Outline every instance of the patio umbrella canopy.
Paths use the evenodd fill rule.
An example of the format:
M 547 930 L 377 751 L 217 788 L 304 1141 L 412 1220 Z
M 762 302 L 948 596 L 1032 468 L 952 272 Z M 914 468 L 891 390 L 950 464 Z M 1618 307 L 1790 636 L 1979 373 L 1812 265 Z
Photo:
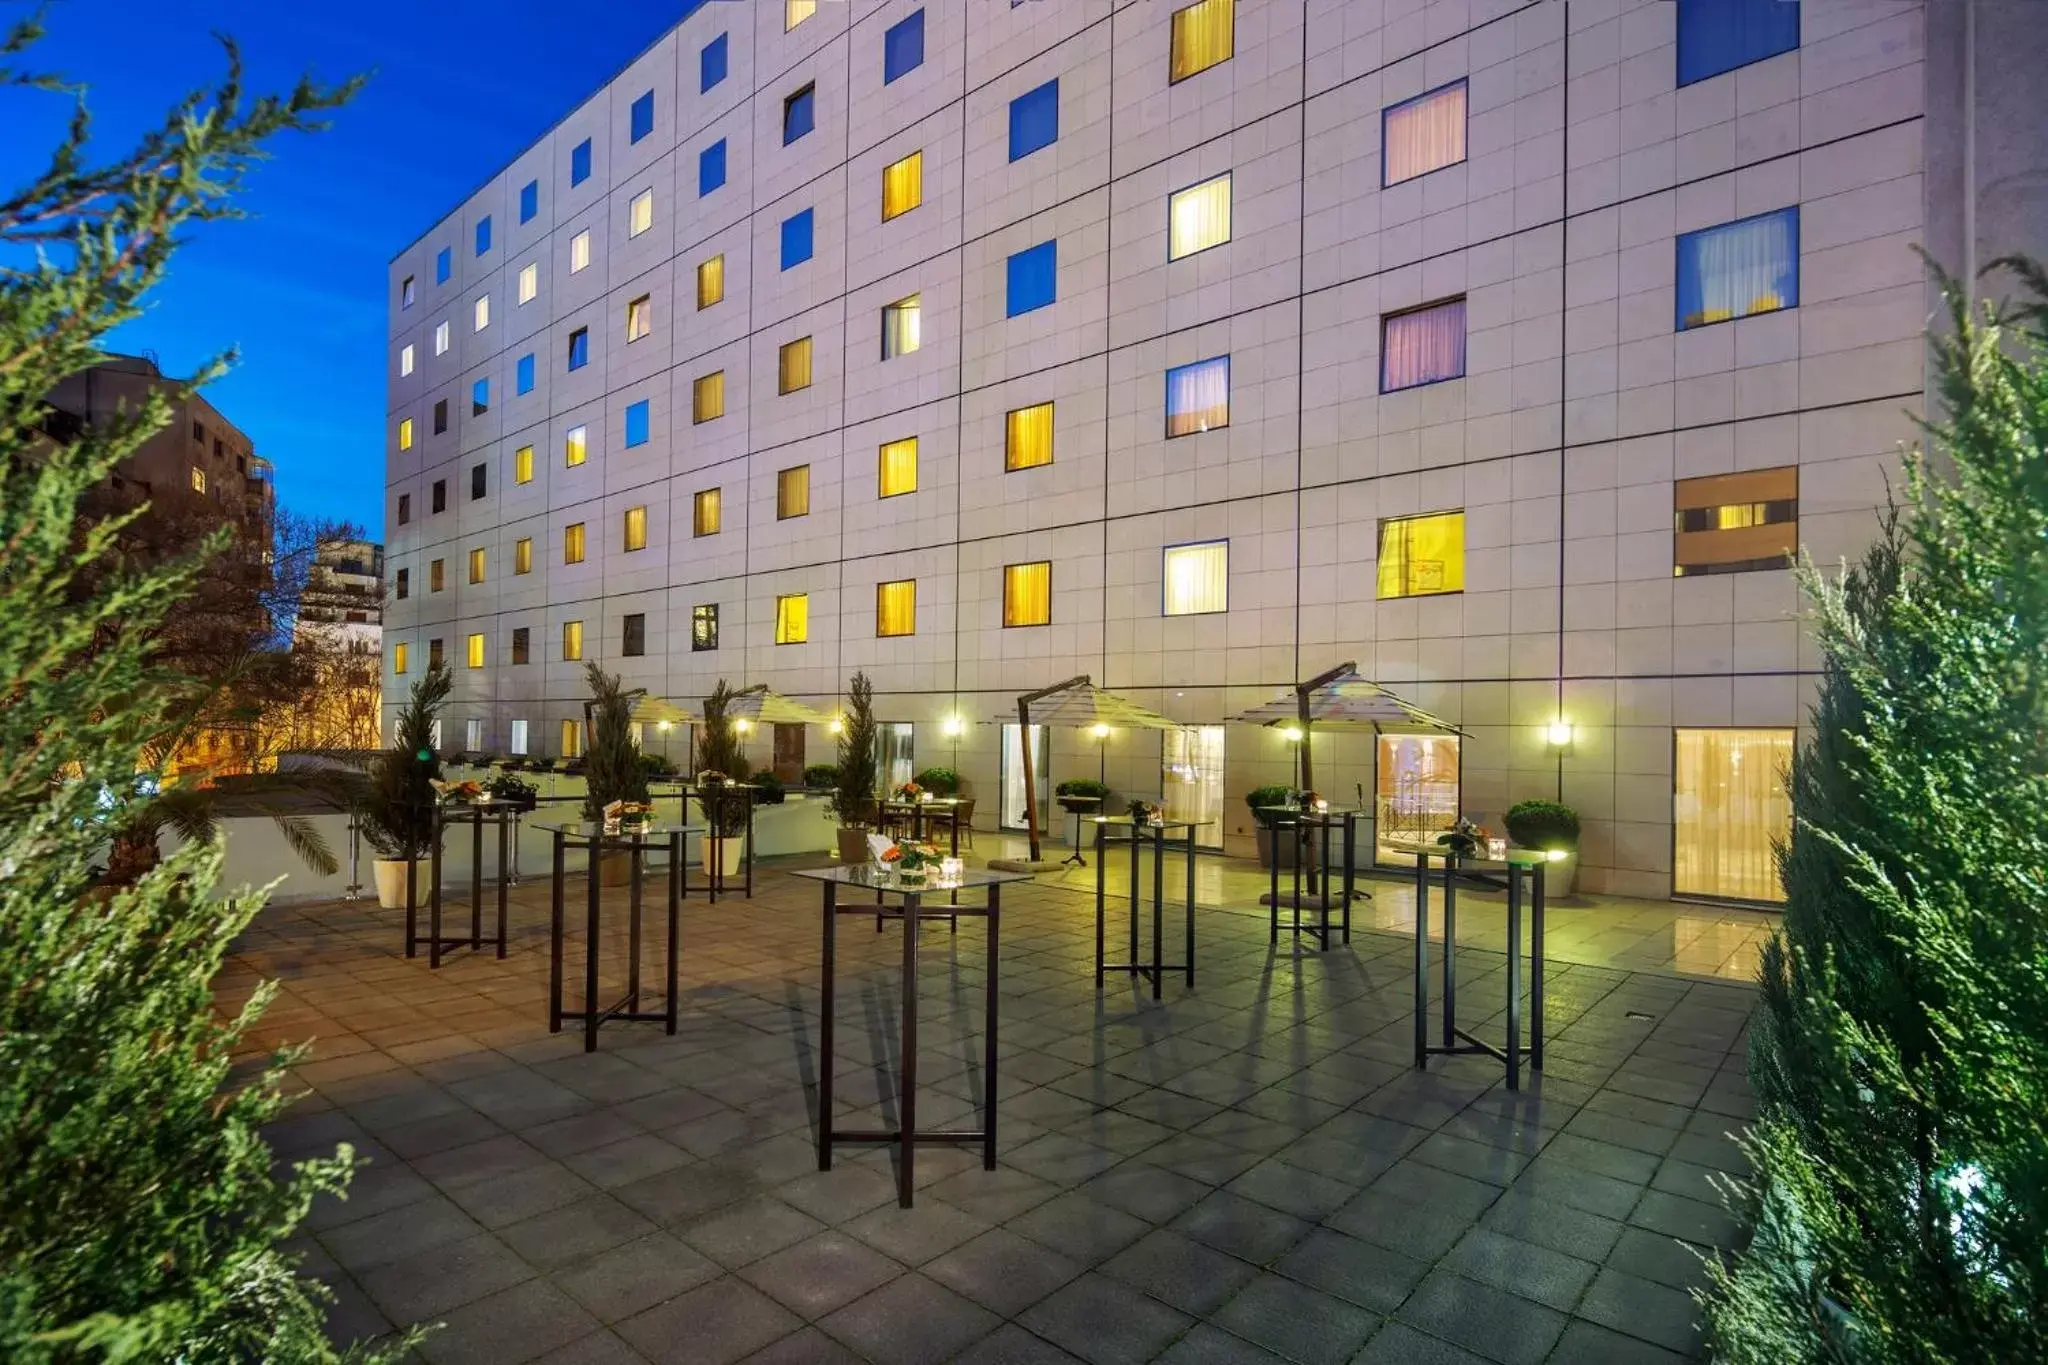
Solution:
M 672 725 L 690 724 L 695 719 L 689 712 L 667 700 L 649 695 L 643 695 L 633 705 L 631 717 L 634 721 L 646 724 L 659 725 L 665 723 Z
M 779 694 L 762 684 L 732 694 L 725 713 L 728 720 L 746 720 L 755 725 L 798 724 L 828 725 L 833 718 L 828 714 Z
M 1461 733 L 1458 728 L 1358 674 L 1353 665 L 1346 664 L 1333 677 L 1327 674 L 1298 689 L 1275 697 L 1233 718 L 1241 722 L 1265 725 L 1310 723 L 1324 727 L 1364 728 L 1379 733 Z
M 1183 729 L 1185 725 L 1121 696 L 1095 687 L 1086 674 L 1017 698 L 1021 743 L 1024 747 L 1023 772 L 1031 863 L 1036 863 L 1040 856 L 1040 835 L 1038 827 L 1032 765 L 1029 752 L 1029 734 L 1032 726 L 1061 726 L 1079 728 L 1106 725 L 1114 728 Z

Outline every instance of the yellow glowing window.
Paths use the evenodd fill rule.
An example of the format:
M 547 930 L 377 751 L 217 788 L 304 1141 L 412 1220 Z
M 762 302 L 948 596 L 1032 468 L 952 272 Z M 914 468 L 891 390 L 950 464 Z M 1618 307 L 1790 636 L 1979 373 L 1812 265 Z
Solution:
M 571 523 L 565 528 L 564 541 L 564 564 L 582 563 L 585 558 L 585 523 Z
M 879 496 L 885 498 L 915 492 L 918 479 L 918 441 L 914 436 L 883 444 L 879 450 Z
M 482 669 L 485 665 L 485 636 L 481 634 L 471 634 L 467 636 L 466 651 L 467 666 L 472 669 Z
M 808 464 L 779 471 L 777 486 L 777 519 L 788 519 L 808 515 L 810 485 Z
M 587 457 L 587 430 L 583 425 L 579 425 L 569 429 L 566 434 L 564 446 L 565 466 L 572 467 L 583 464 Z
M 582 749 L 582 728 L 580 723 L 574 719 L 566 718 L 560 722 L 560 756 L 566 758 L 580 757 Z
M 644 505 L 627 509 L 624 515 L 624 550 L 629 551 L 637 551 L 645 548 L 647 537 L 647 509 Z
M 444 589 L 445 581 L 444 560 L 437 558 L 431 561 L 429 567 L 429 584 L 431 592 L 438 592 Z
M 1167 547 L 1164 552 L 1162 614 L 1169 616 L 1215 613 L 1227 611 L 1228 563 L 1228 541 L 1217 541 Z
M 876 631 L 878 637 L 909 636 L 915 634 L 916 603 L 916 580 L 900 580 L 877 584 Z
M 906 298 L 885 306 L 882 315 L 882 356 L 884 360 L 917 351 L 921 345 L 921 294 L 914 294 Z
M 515 453 L 515 484 L 524 484 L 532 481 L 534 474 L 534 448 L 530 445 L 518 447 Z
M 809 387 L 812 381 L 812 337 L 805 336 L 784 344 L 779 349 L 779 369 L 778 390 L 783 396 Z
M 1463 510 L 1381 521 L 1380 544 L 1377 578 L 1377 598 L 1384 599 L 1462 592 L 1464 587 L 1465 524 Z
M 414 420 L 408 417 L 400 420 L 397 432 L 397 444 L 400 451 L 410 450 L 414 442 Z
M 922 204 L 922 154 L 920 150 L 885 167 L 883 172 L 882 195 L 882 219 L 887 221 Z
M 1780 467 L 1679 480 L 1674 484 L 1674 576 L 1784 569 L 1798 544 L 1798 487 L 1796 467 Z
M 522 305 L 533 300 L 538 294 L 538 270 L 537 263 L 529 263 L 521 268 L 518 278 L 517 293 L 517 301 Z
M 1053 423 L 1054 405 L 1048 402 L 1009 411 L 1006 418 L 1005 468 L 1008 472 L 1053 463 Z
M 710 536 L 720 533 L 722 517 L 722 502 L 721 489 L 713 488 L 696 492 L 693 502 L 693 534 L 698 537 Z
M 648 189 L 635 196 L 629 206 L 629 237 L 636 237 L 653 226 L 653 207 L 652 190 Z
M 1169 220 L 1170 226 L 1169 259 L 1177 259 L 1228 242 L 1231 237 L 1232 177 L 1227 173 L 1171 194 L 1169 201 Z
M 1231 58 L 1234 51 L 1234 0 L 1200 0 L 1173 12 L 1171 23 L 1170 82 L 1177 82 Z
M 693 423 L 703 423 L 723 416 L 725 407 L 723 370 L 695 379 L 693 386 Z
M 472 584 L 480 584 L 485 581 L 486 559 L 486 552 L 482 547 L 470 550 L 468 557 L 468 582 Z
M 562 660 L 567 661 L 577 661 L 582 658 L 583 646 L 583 623 L 579 621 L 564 621 L 562 629 Z
M 409 644 L 402 642 L 394 644 L 393 653 L 393 672 L 398 675 L 403 675 L 408 672 L 409 664 Z
M 781 645 L 807 642 L 808 629 L 808 594 L 778 595 L 776 602 L 775 644 Z
M 514 570 L 515 574 L 526 574 L 531 572 L 532 560 L 532 538 L 523 536 L 515 543 Z
M 696 267 L 697 287 L 697 308 L 701 310 L 720 302 L 724 296 L 724 260 L 722 253 L 701 263 Z
M 818 0 L 784 0 L 785 20 L 785 32 L 793 30 L 796 26 L 809 18 L 816 12 Z
M 591 257 L 591 233 L 586 229 L 574 235 L 570 243 L 570 273 L 577 273 L 589 266 Z
M 628 342 L 636 341 L 650 334 L 652 313 L 651 296 L 641 296 L 628 303 L 626 317 L 626 338 Z
M 1039 626 L 1050 624 L 1050 561 L 1005 565 L 1003 588 L 1003 623 L 1004 627 Z

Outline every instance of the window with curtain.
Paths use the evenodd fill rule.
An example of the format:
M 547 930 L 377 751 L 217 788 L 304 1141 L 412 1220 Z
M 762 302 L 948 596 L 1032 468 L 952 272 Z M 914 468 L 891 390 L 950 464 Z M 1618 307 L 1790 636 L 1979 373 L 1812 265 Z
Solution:
M 653 224 L 653 198 L 651 188 L 642 191 L 631 200 L 629 206 L 629 238 L 636 237 L 649 230 Z
M 404 642 L 394 643 L 392 658 L 393 672 L 398 675 L 403 675 L 408 672 L 409 664 L 409 645 Z
M 531 482 L 534 476 L 534 446 L 526 445 L 517 448 L 515 452 L 515 484 L 525 484 Z
M 921 344 L 921 294 L 913 295 L 885 306 L 882 311 L 882 358 L 886 360 L 917 351 Z
M 1385 519 L 1380 522 L 1376 597 L 1383 599 L 1462 592 L 1464 588 L 1464 511 L 1455 510 L 1410 517 Z
M 1460 80 L 1392 106 L 1383 111 L 1383 186 L 1390 186 L 1467 160 L 1467 82 Z
M 632 613 L 623 615 L 622 625 L 621 654 L 626 657 L 640 657 L 645 656 L 646 618 L 644 613 Z
M 474 323 L 473 330 L 479 332 L 486 329 L 489 325 L 491 314 L 489 294 L 478 296 L 474 303 Z
M 1679 480 L 1674 483 L 1674 576 L 1784 569 L 1798 544 L 1798 470 L 1790 466 Z
M 1015 471 L 1053 463 L 1053 429 L 1054 403 L 1047 402 L 1008 411 L 1006 418 L 1005 449 L 1005 471 Z
M 1383 317 L 1381 391 L 1385 393 L 1464 376 L 1466 360 L 1466 300 L 1459 298 Z
M 778 595 L 776 603 L 775 643 L 779 645 L 802 643 L 807 642 L 808 626 L 808 594 L 803 594 Z
M 522 537 L 515 542 L 514 566 L 515 575 L 523 575 L 531 572 L 532 562 L 532 538 Z
M 798 25 L 811 17 L 817 10 L 818 0 L 784 0 L 785 32 L 792 30 Z
M 1794 729 L 1679 728 L 1674 733 L 1673 894 L 1768 902 L 1782 901 L 1783 895 L 1772 844 L 1790 837 L 1791 805 L 1785 782 L 1794 751 Z
M 651 296 L 643 295 L 629 302 L 626 314 L 626 338 L 629 343 L 643 338 L 650 334 L 652 317 Z
M 517 302 L 522 305 L 532 301 L 538 294 L 538 269 L 537 262 L 531 262 L 520 268 L 517 284 Z
M 581 660 L 583 651 L 583 625 L 580 620 L 564 621 L 562 628 L 562 660 L 572 662 Z
M 574 564 L 584 562 L 585 556 L 585 523 L 578 522 L 565 526 L 564 541 L 564 564 Z
M 722 490 L 717 488 L 698 491 L 693 498 L 693 535 L 699 537 L 710 536 L 720 533 L 722 517 Z
M 876 633 L 878 637 L 910 636 L 915 634 L 916 596 L 914 579 L 878 583 L 877 588 L 876 611 Z
M 466 666 L 471 669 L 485 668 L 486 656 L 485 635 L 473 632 L 466 637 Z
M 922 204 L 922 154 L 919 150 L 885 167 L 883 172 L 882 195 L 882 218 L 885 222 Z
M 397 431 L 397 446 L 400 451 L 406 451 L 411 449 L 414 443 L 414 423 L 411 417 L 400 419 Z
M 575 233 L 570 242 L 570 273 L 577 273 L 588 267 L 591 261 L 591 235 L 588 229 Z
M 812 381 L 812 337 L 804 336 L 782 345 L 778 353 L 778 392 L 783 396 L 809 387 Z
M 564 443 L 565 467 L 581 466 L 587 458 L 587 428 L 581 424 L 567 429 Z
M 1015 317 L 1055 302 L 1057 290 L 1057 239 L 1044 242 L 1010 255 L 1006 262 L 1006 316 Z
M 624 550 L 629 552 L 643 550 L 647 542 L 648 509 L 644 506 L 631 507 L 625 510 L 623 532 Z
M 879 449 L 878 497 L 885 498 L 916 492 L 918 477 L 918 442 L 916 437 L 909 437 L 882 444 Z
M 697 297 L 697 309 L 702 310 L 722 301 L 724 294 L 724 259 L 721 253 L 701 263 L 696 267 Z
M 434 354 L 438 356 L 444 354 L 451 348 L 451 324 L 447 319 L 436 324 L 434 335 Z
M 1800 0 L 1677 0 L 1677 84 L 1683 86 L 1797 48 L 1800 40 Z
M 399 360 L 399 372 L 401 377 L 409 376 L 413 373 L 416 366 L 416 356 L 415 347 L 411 344 L 406 344 L 401 348 Z
M 1229 392 L 1230 358 L 1221 356 L 1170 369 L 1166 372 L 1166 437 L 1171 438 L 1223 428 L 1229 425 Z
M 512 630 L 510 638 L 510 663 L 515 666 L 524 666 L 530 664 L 530 627 L 517 627 Z
M 514 756 L 527 756 L 529 749 L 529 722 L 524 719 L 514 719 L 509 722 L 509 753 Z
M 437 558 L 430 561 L 429 568 L 429 584 L 430 592 L 439 592 L 444 590 L 445 582 L 445 560 Z
M 1175 260 L 1228 242 L 1231 237 L 1232 175 L 1226 173 L 1171 194 L 1169 201 L 1169 260 Z
M 485 583 L 486 553 L 482 547 L 470 550 L 468 557 L 468 583 L 473 584 Z
M 1004 569 L 1003 590 L 1003 624 L 1005 628 L 1049 625 L 1050 619 L 1050 560 L 1006 565 Z
M 1678 236 L 1677 241 L 1676 326 L 1681 330 L 1798 306 L 1798 209 L 1793 207 Z
M 1226 612 L 1228 599 L 1228 541 L 1215 541 L 1166 547 L 1163 558 L 1163 614 L 1169 616 Z
M 1235 0 L 1201 0 L 1173 12 L 1171 19 L 1170 83 L 1177 82 L 1229 59 L 1234 52 L 1234 20 Z
M 709 652 L 718 650 L 719 628 L 719 608 L 717 604 L 700 604 L 693 607 L 691 647 L 693 652 Z
M 777 480 L 777 519 L 789 519 L 808 515 L 810 484 L 808 464 L 780 470 Z
M 582 728 L 580 722 L 572 718 L 564 718 L 560 723 L 560 757 L 567 758 L 580 757 L 582 752 Z
M 723 416 L 725 407 L 724 398 L 724 375 L 723 370 L 697 378 L 693 384 L 692 405 L 693 423 L 701 424 Z

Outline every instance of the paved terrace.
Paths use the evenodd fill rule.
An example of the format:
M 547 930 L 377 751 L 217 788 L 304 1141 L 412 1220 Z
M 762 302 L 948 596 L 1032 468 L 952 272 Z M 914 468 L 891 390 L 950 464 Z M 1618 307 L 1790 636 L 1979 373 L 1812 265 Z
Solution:
M 1000 1166 L 989 1174 L 967 1150 L 922 1149 L 915 1209 L 896 1208 L 891 1154 L 842 1149 L 830 1173 L 816 1171 L 818 888 L 768 870 L 753 902 L 685 903 L 682 1026 L 612 1025 L 594 1056 L 546 1030 L 547 884 L 515 891 L 510 959 L 457 953 L 438 973 L 400 953 L 400 916 L 359 902 L 277 905 L 253 925 L 219 992 L 232 1007 L 264 976 L 284 982 L 265 1040 L 316 1039 L 303 1100 L 272 1134 L 286 1156 L 352 1143 L 369 1161 L 348 1199 L 316 1205 L 305 1241 L 308 1268 L 336 1288 L 336 1338 L 375 1337 L 399 1322 L 444 1321 L 423 1352 L 430 1362 L 1089 1362 L 1356 1361 L 1382 1365 L 1646 1365 L 1694 1356 L 1698 1252 L 1736 1239 L 1708 1181 L 1741 1161 L 1726 1133 L 1751 1111 L 1742 1055 L 1748 968 L 1768 917 L 1626 901 L 1552 910 L 1547 1069 L 1519 1095 L 1504 1091 L 1499 1063 L 1476 1056 L 1410 1066 L 1412 951 L 1407 888 L 1383 881 L 1345 950 L 1269 949 L 1263 912 L 1202 911 L 1197 992 L 1169 984 L 1159 1005 L 1124 984 L 1092 989 L 1092 898 L 1053 881 L 1010 888 L 1002 924 Z M 970 1121 L 979 1080 L 985 955 L 979 921 L 922 928 L 920 1123 Z M 840 919 L 837 1102 L 850 1126 L 890 1126 L 902 928 Z M 1500 897 L 1461 896 L 1460 1001 L 1468 1023 L 1497 1031 L 1503 1010 Z M 1204 862 L 1204 900 L 1264 887 L 1237 866 Z

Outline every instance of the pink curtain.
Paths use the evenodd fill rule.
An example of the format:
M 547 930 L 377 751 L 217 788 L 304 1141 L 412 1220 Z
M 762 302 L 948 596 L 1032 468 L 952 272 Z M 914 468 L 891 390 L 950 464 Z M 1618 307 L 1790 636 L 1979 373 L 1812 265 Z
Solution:
M 1460 299 L 1384 318 L 1382 348 L 1382 393 L 1464 375 L 1466 352 L 1465 300 Z
M 1467 88 L 1463 81 L 1386 110 L 1384 118 L 1384 185 L 1391 185 L 1466 160 Z

